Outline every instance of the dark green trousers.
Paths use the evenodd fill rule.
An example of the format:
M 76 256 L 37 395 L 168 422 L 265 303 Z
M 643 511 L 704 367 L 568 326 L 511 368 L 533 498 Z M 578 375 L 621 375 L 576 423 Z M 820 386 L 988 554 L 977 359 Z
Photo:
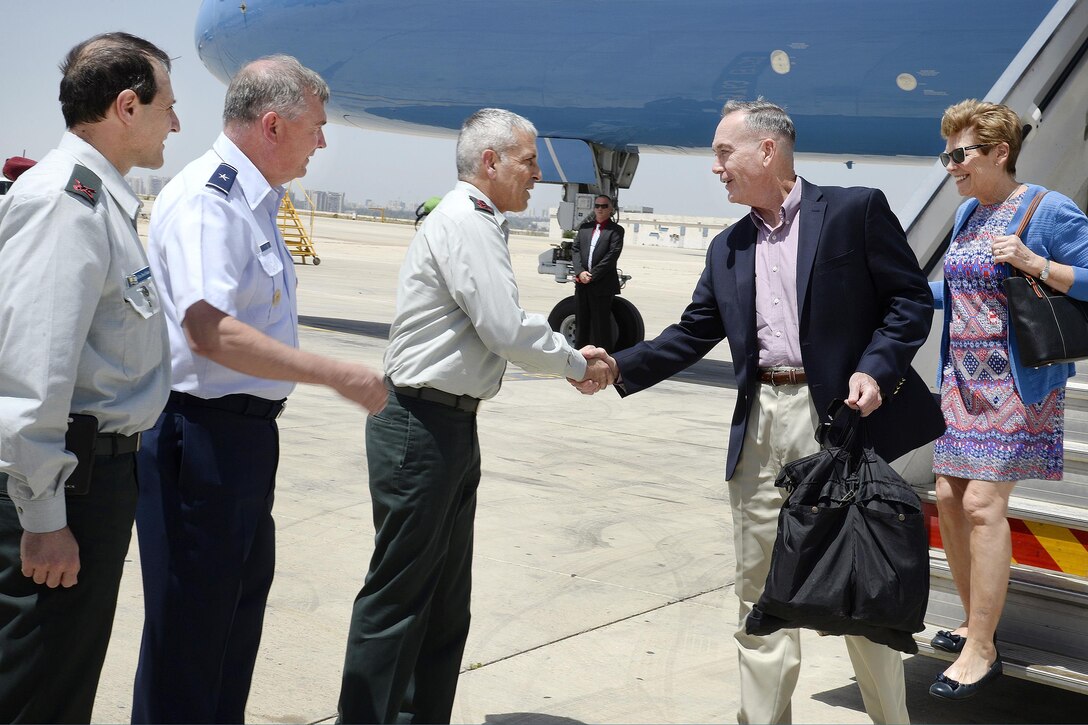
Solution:
M 132 531 L 137 495 L 134 454 L 113 457 L 97 456 L 89 494 L 66 498 L 68 523 L 79 546 L 81 567 L 75 587 L 51 589 L 35 583 L 21 573 L 20 544 L 23 531 L 7 490 L 8 476 L 0 473 L 0 722 L 57 723 L 88 723 L 112 629 L 120 581 Z
M 476 494 L 480 476 L 480 457 L 475 414 L 392 394 L 385 410 L 367 421 L 366 442 L 375 529 L 375 547 L 368 574 L 353 607 L 339 705 L 340 720 L 346 723 L 449 723 L 470 619 L 471 565 Z

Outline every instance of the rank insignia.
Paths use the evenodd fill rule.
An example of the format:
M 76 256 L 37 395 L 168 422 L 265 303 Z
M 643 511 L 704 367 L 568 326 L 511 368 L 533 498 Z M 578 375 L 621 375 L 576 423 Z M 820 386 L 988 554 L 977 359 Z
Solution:
M 237 169 L 226 163 L 221 163 L 206 183 L 206 187 L 214 189 L 221 192 L 225 195 L 229 195 L 237 175 Z
M 82 165 L 76 164 L 64 191 L 68 192 L 93 206 L 96 204 L 101 186 L 100 178 L 94 173 Z
M 470 195 L 469 198 L 474 204 L 476 210 L 490 215 L 494 216 L 494 209 L 486 202 Z

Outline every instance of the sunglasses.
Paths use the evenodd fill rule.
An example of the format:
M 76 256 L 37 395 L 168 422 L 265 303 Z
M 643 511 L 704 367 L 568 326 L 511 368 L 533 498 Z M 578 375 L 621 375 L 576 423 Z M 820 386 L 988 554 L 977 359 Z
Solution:
M 986 148 L 994 144 L 976 144 L 974 145 L 956 148 L 948 152 L 943 152 L 939 154 L 939 159 L 942 166 L 947 166 L 951 160 L 960 165 L 966 158 L 966 152 L 972 150 L 982 148 Z
M 611 205 L 606 203 L 607 204 L 599 204 L 595 203 L 593 206 L 597 209 L 606 209 L 611 207 Z

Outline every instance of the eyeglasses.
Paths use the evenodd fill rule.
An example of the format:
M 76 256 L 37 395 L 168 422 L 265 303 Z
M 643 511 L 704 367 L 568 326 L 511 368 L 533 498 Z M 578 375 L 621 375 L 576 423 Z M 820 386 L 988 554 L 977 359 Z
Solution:
M 606 203 L 604 204 L 598 204 L 596 203 L 593 205 L 595 209 L 606 209 L 611 207 L 611 205 Z
M 966 158 L 966 152 L 972 150 L 982 148 L 986 148 L 994 144 L 976 144 L 974 145 L 956 148 L 948 152 L 943 152 L 939 154 L 939 159 L 942 166 L 947 166 L 951 160 L 960 165 Z

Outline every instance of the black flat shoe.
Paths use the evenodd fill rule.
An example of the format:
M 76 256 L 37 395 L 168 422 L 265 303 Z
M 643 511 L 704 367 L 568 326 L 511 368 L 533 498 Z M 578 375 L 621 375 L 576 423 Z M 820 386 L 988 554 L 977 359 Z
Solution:
M 935 697 L 948 700 L 961 700 L 973 697 L 983 688 L 1002 674 L 1002 663 L 999 654 L 986 674 L 976 683 L 964 684 L 947 677 L 942 673 L 937 675 L 936 679 L 929 689 L 929 693 Z
M 951 653 L 960 653 L 965 645 L 967 637 L 955 634 L 950 631 L 940 630 L 934 637 L 931 642 L 931 646 L 940 650 Z

